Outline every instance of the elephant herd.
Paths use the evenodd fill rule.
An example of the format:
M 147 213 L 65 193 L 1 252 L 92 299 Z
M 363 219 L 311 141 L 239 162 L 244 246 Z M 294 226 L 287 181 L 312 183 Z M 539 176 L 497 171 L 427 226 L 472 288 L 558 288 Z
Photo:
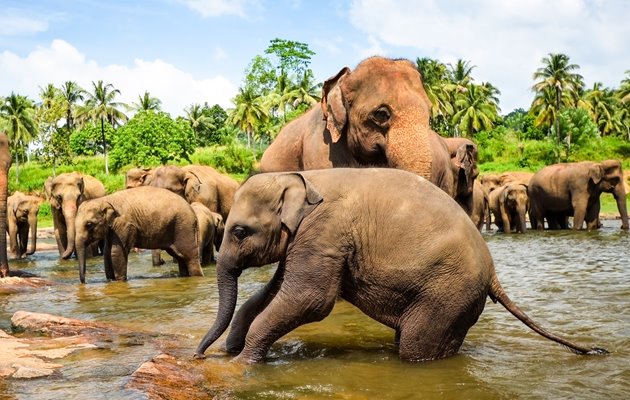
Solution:
M 571 216 L 577 230 L 585 220 L 589 230 L 599 225 L 599 193 L 612 192 L 617 199 L 624 229 L 628 228 L 624 189 L 618 189 L 621 166 L 618 161 L 550 166 L 531 176 L 486 176 L 478 180 L 477 145 L 465 138 L 442 138 L 430 128 L 431 105 L 415 65 L 408 60 L 373 57 L 362 61 L 354 70 L 344 68 L 324 83 L 321 103 L 285 126 L 261 157 L 258 173 L 241 184 L 209 167 L 193 165 L 182 167 L 135 168 L 127 172 L 127 188 L 109 195 L 91 179 L 76 173 L 47 180 L 46 192 L 53 209 L 55 235 L 62 258 L 77 253 L 82 283 L 85 279 L 85 263 L 90 245 L 93 251 L 103 251 L 107 279 L 126 279 L 127 256 L 134 247 L 165 250 L 178 261 L 180 276 L 201 275 L 200 262 L 212 258 L 206 246 L 220 245 L 217 261 L 218 310 L 215 321 L 195 351 L 195 358 L 204 358 L 206 349 L 230 327 L 225 350 L 238 356 L 234 360 L 246 363 L 262 361 L 274 342 L 301 325 L 326 318 L 338 297 L 346 300 L 372 318 L 393 329 L 401 359 L 413 361 L 439 359 L 455 354 L 486 305 L 486 298 L 496 301 L 535 332 L 580 354 L 602 354 L 606 350 L 579 345 L 545 330 L 516 306 L 501 287 L 490 252 L 480 231 L 489 208 L 505 232 L 525 230 L 524 210 L 529 206 L 530 219 L 536 228 L 566 227 Z M 273 278 L 236 310 L 238 279 L 244 269 L 278 263 Z M 74 179 L 76 188 L 62 190 L 65 180 Z M 210 220 L 208 233 L 201 227 L 203 219 Z

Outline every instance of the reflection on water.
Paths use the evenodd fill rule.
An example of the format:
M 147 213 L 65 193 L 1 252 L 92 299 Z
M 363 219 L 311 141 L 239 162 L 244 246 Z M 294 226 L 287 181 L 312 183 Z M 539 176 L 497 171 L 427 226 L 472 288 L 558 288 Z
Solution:
M 533 318 L 554 332 L 586 345 L 605 347 L 612 353 L 608 356 L 592 357 L 577 356 L 532 332 L 500 306 L 489 301 L 479 321 L 471 330 L 459 354 L 446 360 L 416 364 L 399 361 L 392 331 L 366 317 L 347 303 L 340 300 L 329 319 L 299 328 L 275 344 L 265 364 L 246 367 L 245 374 L 226 375 L 220 387 L 216 382 L 207 382 L 209 391 L 240 399 L 309 399 L 332 398 L 365 399 L 449 398 L 482 399 L 544 398 L 627 399 L 630 389 L 630 234 L 619 231 L 619 221 L 606 221 L 600 232 L 529 232 L 524 235 L 484 234 L 495 260 L 498 275 L 509 296 Z M 128 283 L 106 283 L 101 260 L 90 260 L 86 285 L 79 285 L 76 261 L 60 261 L 56 252 L 41 252 L 26 260 L 13 262 L 12 267 L 37 273 L 59 283 L 39 292 L 0 296 L 0 328 L 10 331 L 10 316 L 18 310 L 50 313 L 69 317 L 115 323 L 134 330 L 182 335 L 178 342 L 180 354 L 191 354 L 214 319 L 218 301 L 214 267 L 205 268 L 205 278 L 178 278 L 176 263 L 153 268 L 148 252 L 130 255 Z M 157 353 L 153 345 L 123 342 L 77 353 L 61 361 L 65 365 L 58 377 L 23 381 L 0 382 L 0 389 L 21 399 L 116 398 L 145 398 L 141 394 L 123 388 L 134 369 Z M 271 277 L 273 267 L 247 270 L 239 281 L 240 303 Z M 230 358 L 212 347 L 207 362 L 225 368 Z

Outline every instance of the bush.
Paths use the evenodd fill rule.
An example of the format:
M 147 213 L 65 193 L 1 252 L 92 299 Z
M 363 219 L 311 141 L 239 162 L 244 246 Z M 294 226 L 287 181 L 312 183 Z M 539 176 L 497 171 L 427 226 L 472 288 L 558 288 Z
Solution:
M 246 175 L 255 169 L 256 164 L 263 151 L 256 152 L 255 150 L 250 149 L 236 141 L 224 145 L 212 146 L 198 149 L 191 157 L 192 162 L 196 164 L 207 165 L 211 166 L 216 169 L 225 173 L 236 174 L 242 174 Z

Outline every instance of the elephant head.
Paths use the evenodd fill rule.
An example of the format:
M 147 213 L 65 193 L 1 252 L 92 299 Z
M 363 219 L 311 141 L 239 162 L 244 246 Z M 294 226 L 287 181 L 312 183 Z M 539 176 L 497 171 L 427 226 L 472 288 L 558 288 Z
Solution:
M 510 221 L 515 220 L 516 231 L 522 233 L 526 233 L 526 217 L 529 207 L 529 200 L 527 190 L 527 185 L 519 183 L 508 183 L 504 188 L 500 194 L 499 201 L 501 212 L 504 216 L 503 221 L 506 227 L 504 232 L 509 233 L 511 229 Z
M 75 219 L 78 207 L 85 199 L 84 193 L 85 187 L 83 176 L 76 172 L 71 173 L 61 174 L 54 178 L 50 184 L 50 196 L 49 200 L 52 210 L 60 214 L 59 222 L 65 224 L 66 240 L 64 244 L 64 250 L 61 256 L 64 259 L 70 258 L 75 250 Z
M 225 224 L 222 247 L 217 260 L 217 282 L 219 290 L 219 308 L 215 322 L 199 344 L 195 356 L 202 359 L 205 351 L 227 328 L 234 313 L 237 297 L 237 281 L 243 270 L 250 267 L 258 267 L 282 260 L 289 244 L 303 219 L 311 213 L 323 199 L 316 189 L 300 174 L 296 173 L 276 174 L 271 184 L 264 178 L 253 176 L 236 192 L 233 207 Z
M 83 202 L 79 207 L 74 224 L 74 229 L 76 232 L 76 249 L 79 266 L 81 283 L 85 283 L 86 258 L 87 256 L 86 251 L 87 247 L 99 241 L 105 239 L 115 219 L 118 215 L 113 206 L 109 203 L 101 199 L 96 199 Z
M 589 170 L 589 178 L 598 189 L 598 191 L 603 192 L 612 193 L 616 201 L 617 205 L 622 221 L 622 228 L 627 230 L 629 226 L 626 202 L 626 193 L 623 180 L 624 178 L 621 163 L 617 160 L 606 160 L 599 163 L 594 163 Z
M 343 142 L 352 156 L 359 164 L 397 168 L 411 171 L 427 178 L 431 177 L 432 159 L 429 138 L 430 131 L 429 122 L 431 104 L 424 90 L 420 74 L 413 63 L 407 60 L 395 60 L 379 57 L 372 57 L 363 61 L 352 71 L 347 67 L 324 83 L 321 104 L 321 109 L 330 137 L 326 138 L 331 143 Z
M 125 184 L 125 188 L 132 188 L 145 185 L 150 185 L 153 175 L 153 169 L 149 168 L 142 168 L 136 167 L 128 170 L 126 174 Z
M 11 242 L 11 247 L 16 250 L 16 255 L 20 258 L 23 254 L 30 255 L 36 251 L 37 233 L 37 218 L 40 205 L 43 200 L 35 196 L 28 196 L 16 191 L 8 200 L 8 213 L 9 235 Z M 27 226 L 30 233 L 30 242 L 29 249 L 22 248 L 22 239 L 26 240 L 26 235 L 22 238 L 19 231 L 21 226 Z

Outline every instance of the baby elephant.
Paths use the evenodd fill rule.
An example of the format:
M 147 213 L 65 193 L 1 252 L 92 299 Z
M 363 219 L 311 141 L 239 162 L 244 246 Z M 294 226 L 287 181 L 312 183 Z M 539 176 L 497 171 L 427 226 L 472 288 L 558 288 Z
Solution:
M 105 239 L 104 258 L 105 273 L 108 280 L 126 280 L 128 255 L 134 247 L 150 249 L 164 249 L 178 261 L 180 276 L 204 276 L 199 261 L 197 241 L 198 230 L 196 216 L 189 204 L 181 197 L 165 189 L 146 186 L 122 190 L 109 195 L 82 203 L 78 210 L 75 223 L 76 233 L 76 247 L 79 264 L 81 283 L 85 283 L 86 256 L 85 251 L 87 246 L 99 240 Z
M 207 265 L 214 261 L 214 249 L 219 250 L 224 231 L 224 225 L 223 218 L 220 214 L 213 212 L 207 207 L 199 202 L 193 202 L 190 204 L 197 218 L 199 233 L 199 251 L 202 265 Z
M 464 210 L 449 196 L 430 182 L 412 173 L 394 169 L 350 169 L 337 168 L 296 173 L 273 173 L 256 175 L 248 179 L 236 192 L 233 206 L 227 219 L 217 266 L 219 305 L 215 322 L 198 346 L 195 356 L 202 359 L 206 349 L 226 330 L 232 319 L 237 299 L 237 280 L 244 269 L 279 262 L 275 275 L 269 283 L 242 305 L 234 319 L 226 344 L 228 351 L 240 353 L 235 360 L 246 363 L 262 361 L 273 342 L 303 324 L 321 320 L 329 314 L 339 296 L 353 304 L 369 316 L 395 330 L 399 343 L 399 354 L 402 359 L 415 361 L 437 359 L 453 355 L 458 351 L 470 327 L 475 324 L 485 305 L 487 297 L 499 302 L 515 316 L 544 337 L 560 343 L 581 354 L 605 352 L 575 344 L 546 331 L 527 316 L 510 300 L 499 283 L 489 250 L 482 236 Z
M 44 199 L 19 192 L 16 192 L 7 198 L 7 229 L 9 236 L 10 250 L 17 258 L 21 258 L 25 255 L 31 255 L 36 251 L 37 233 L 37 218 L 40 205 Z M 27 246 L 29 239 L 29 230 L 30 232 L 30 247 L 27 251 Z
M 514 230 L 518 233 L 526 233 L 526 217 L 529 207 L 529 203 L 526 184 L 512 182 L 504 185 L 494 190 L 488 195 L 489 205 L 492 215 L 494 215 L 494 221 L 501 232 L 510 233 Z

